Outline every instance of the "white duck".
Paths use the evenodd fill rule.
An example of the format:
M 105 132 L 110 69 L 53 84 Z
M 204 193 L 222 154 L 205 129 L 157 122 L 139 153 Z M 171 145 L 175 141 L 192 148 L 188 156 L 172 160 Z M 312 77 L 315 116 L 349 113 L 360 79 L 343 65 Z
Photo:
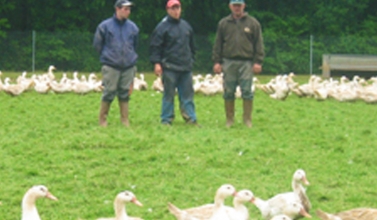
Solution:
M 321 210 L 317 210 L 316 214 L 320 219 L 325 220 L 370 220 L 377 219 L 377 209 L 369 208 L 357 208 L 349 210 L 340 212 L 336 214 L 332 214 L 324 212 Z
M 34 79 L 32 78 L 27 78 L 27 73 L 25 70 L 21 75 L 17 77 L 17 84 L 18 84 L 22 85 L 25 89 L 26 90 L 32 89 L 34 85 Z
M 148 89 L 148 85 L 146 81 L 145 80 L 144 74 L 142 73 L 139 74 L 140 78 L 134 77 L 133 85 L 133 89 L 135 90 L 139 90 L 144 91 Z
M 50 65 L 48 69 L 48 72 L 43 75 L 47 76 L 47 78 L 51 81 L 55 80 L 55 76 L 53 72 L 53 71 L 57 69 L 55 67 L 54 65 Z
M 253 78 L 253 82 L 251 88 L 252 92 L 254 93 L 257 87 L 260 83 L 257 77 L 254 76 Z
M 242 94 L 240 86 L 237 86 L 236 88 L 235 97 L 237 98 L 241 98 L 242 96 Z
M 289 201 L 285 202 L 281 205 L 273 204 L 271 204 L 269 200 L 265 201 L 260 199 L 261 198 L 256 198 L 252 201 L 260 211 L 262 215 L 262 216 L 265 220 L 269 220 L 278 215 L 282 215 L 282 214 L 286 215 L 290 218 L 295 219 L 299 217 L 306 217 L 311 218 L 311 215 L 305 211 L 305 210 L 301 204 L 297 202 L 293 202 Z
M 269 96 L 274 99 L 279 100 L 285 100 L 288 96 L 290 92 L 290 89 L 288 83 L 288 77 L 286 76 L 283 76 L 275 78 L 277 79 L 275 84 L 274 87 L 274 93 L 270 94 Z
M 292 186 L 293 192 L 288 192 L 279 194 L 269 199 L 269 204 L 273 207 L 280 207 L 285 205 L 289 203 L 293 203 L 295 202 L 299 203 L 304 207 L 305 211 L 309 213 L 311 206 L 310 202 L 306 194 L 306 189 L 302 186 L 301 182 L 302 182 L 307 185 L 309 185 L 309 183 L 306 177 L 306 174 L 304 170 L 300 169 L 299 169 L 297 170 L 296 170 L 293 176 L 292 182 Z
M 308 214 L 311 208 L 311 204 L 310 201 L 307 196 L 306 191 L 302 184 L 303 183 L 306 185 L 310 185 L 309 181 L 307 180 L 305 171 L 303 169 L 299 169 L 297 170 L 296 170 L 293 176 L 292 185 L 293 192 L 297 194 L 299 197 L 301 204 L 305 210 Z
M 177 220 L 206 220 L 210 219 L 213 215 L 225 208 L 224 203 L 225 198 L 226 198 L 233 195 L 234 196 L 236 195 L 236 191 L 234 187 L 232 185 L 228 184 L 224 184 L 219 188 L 218 189 L 215 196 L 214 204 L 207 204 L 197 207 L 182 210 L 170 203 L 169 202 L 168 208 L 171 214 L 175 216 Z
M 275 92 L 274 90 L 274 86 L 276 82 L 276 78 L 271 79 L 268 83 L 264 84 L 260 84 L 260 83 L 256 85 L 256 87 L 264 92 L 269 95 L 269 94 L 273 94 Z
M 72 89 L 71 85 L 67 83 L 58 83 L 57 81 L 53 81 L 49 84 L 50 86 L 52 91 L 56 92 L 57 93 L 66 93 L 71 91 Z
M 163 89 L 163 84 L 161 78 L 162 77 L 157 77 L 154 81 L 152 85 L 152 89 L 158 92 L 163 92 L 164 88 Z
M 199 75 L 193 76 L 193 83 L 194 81 L 193 86 L 193 88 L 195 93 L 199 92 L 199 90 L 201 86 L 201 81 L 199 81 L 203 78 L 202 77 L 199 73 Z
M 39 93 L 42 94 L 47 94 L 51 88 L 50 86 L 50 82 L 48 77 L 44 76 L 34 79 L 35 87 L 34 85 L 34 90 Z
M 93 89 L 93 91 L 98 92 L 104 91 L 103 90 L 104 88 L 102 84 L 102 80 L 97 80 L 97 75 L 96 77 L 95 73 L 90 73 L 88 77 L 88 83 L 92 85 Z
M 48 190 L 46 186 L 40 185 L 36 186 L 34 186 L 29 189 L 24 196 L 22 202 L 22 220 L 40 220 L 40 217 L 35 204 L 37 199 L 45 197 L 46 198 L 53 200 L 57 200 L 57 198 L 51 194 Z
M 74 79 L 72 82 L 72 88 L 71 86 L 72 91 L 78 94 L 82 94 L 80 95 L 86 94 L 92 91 L 93 91 L 94 87 L 94 85 L 93 85 L 87 81 L 85 75 L 83 75 L 81 76 L 81 80 L 78 79 L 78 74 L 76 71 L 74 74 Z
M 4 90 L 3 89 L 3 83 L 1 78 L 2 74 L 1 70 L 0 72 L 0 91 Z
M 313 88 L 315 88 L 317 84 L 321 82 L 322 79 L 320 77 L 313 75 L 311 75 L 309 79 L 309 82 L 305 84 L 304 83 L 291 91 L 300 97 L 304 97 L 309 96 L 309 97 L 313 96 Z
M 233 200 L 233 204 L 234 208 L 227 207 L 227 212 L 230 217 L 230 219 L 235 220 L 249 220 L 249 213 L 247 208 L 244 204 L 247 202 L 248 202 L 252 203 L 254 200 L 255 199 L 253 193 L 249 190 L 240 190 L 236 195 Z
M 221 92 L 223 89 L 222 85 L 217 81 L 208 79 L 205 79 L 201 84 L 199 90 L 198 88 L 198 92 L 202 93 L 203 94 L 208 96 L 218 94 L 216 93 L 221 93 Z
M 281 215 L 277 215 L 272 218 L 271 220 L 293 220 L 291 218 L 286 215 L 282 214 Z
M 311 206 L 310 202 L 307 196 L 304 188 L 301 183 L 302 182 L 307 185 L 309 185 L 309 181 L 307 180 L 305 171 L 301 169 L 297 169 L 293 175 L 292 182 L 292 186 L 293 192 L 280 193 L 271 198 L 267 202 L 260 199 L 255 199 L 256 203 L 254 203 L 258 208 L 261 211 L 263 218 L 268 219 L 278 214 L 282 214 L 284 209 L 289 206 L 296 203 L 301 205 L 306 213 L 309 213 Z M 294 216 L 289 216 L 292 218 L 296 218 L 300 216 L 298 211 Z M 302 216 L 306 216 L 304 215 L 301 213 Z
M 217 193 L 215 199 L 215 205 L 213 213 L 211 217 L 210 216 L 210 220 L 231 220 L 231 217 L 228 212 L 227 209 L 224 204 L 224 200 L 228 197 L 233 195 L 234 197 L 236 193 L 234 186 L 228 185 L 224 187 L 222 185 L 218 191 L 221 193 Z
M 109 218 L 100 218 L 96 220 L 142 220 L 141 218 L 135 217 L 129 217 L 126 212 L 126 208 L 125 207 L 126 203 L 131 202 L 139 206 L 143 206 L 141 202 L 138 201 L 136 197 L 132 192 L 128 191 L 124 191 L 124 192 L 119 193 L 116 197 L 114 201 L 114 205 L 115 217 Z
M 4 79 L 3 91 L 12 96 L 17 96 L 24 92 L 25 90 L 26 89 L 22 86 L 24 85 L 16 84 L 10 84 L 10 80 L 11 81 L 9 77 L 8 77 Z

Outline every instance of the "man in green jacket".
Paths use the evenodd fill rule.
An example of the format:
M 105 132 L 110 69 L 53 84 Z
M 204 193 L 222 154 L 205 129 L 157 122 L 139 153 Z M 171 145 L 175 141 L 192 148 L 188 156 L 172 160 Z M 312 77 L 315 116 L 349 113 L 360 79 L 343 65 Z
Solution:
M 253 104 L 253 93 L 251 89 L 254 73 L 257 74 L 262 71 L 262 64 L 264 57 L 264 49 L 261 25 L 255 18 L 247 14 L 244 10 L 246 6 L 244 0 L 230 0 L 229 7 L 232 13 L 219 21 L 217 30 L 215 43 L 213 49 L 212 57 L 214 64 L 213 69 L 215 73 L 219 73 L 223 72 L 223 82 L 224 92 L 223 97 L 225 102 L 226 120 L 226 126 L 229 127 L 233 125 L 234 119 L 235 94 L 237 86 L 240 86 L 243 102 L 243 118 L 244 124 L 248 127 L 252 127 L 252 121 L 251 116 Z

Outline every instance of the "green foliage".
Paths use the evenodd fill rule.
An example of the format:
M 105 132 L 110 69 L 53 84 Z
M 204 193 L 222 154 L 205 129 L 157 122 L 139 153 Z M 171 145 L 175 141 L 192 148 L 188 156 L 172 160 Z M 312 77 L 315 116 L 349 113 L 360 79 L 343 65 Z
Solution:
M 377 15 L 375 10 L 377 2 L 373 0 L 352 0 L 336 1 L 314 0 L 297 1 L 293 0 L 283 0 L 279 1 L 271 0 L 262 1 L 248 0 L 246 10 L 251 15 L 257 18 L 262 26 L 265 43 L 266 56 L 264 64 L 264 72 L 269 73 L 287 72 L 291 71 L 304 73 L 309 72 L 310 58 L 310 36 L 314 36 L 313 49 L 313 60 L 314 72 L 318 71 L 323 53 L 343 53 L 376 54 Z M 71 0 L 59 1 L 54 0 L 39 2 L 33 0 L 17 1 L 0 0 L 0 69 L 15 70 L 31 69 L 31 31 L 35 30 L 37 34 L 36 50 L 36 69 L 44 69 L 51 63 L 65 70 L 98 71 L 99 67 L 98 56 L 91 47 L 92 36 L 98 24 L 103 20 L 113 15 L 114 11 L 113 5 L 115 1 L 89 0 L 75 1 Z M 219 20 L 229 14 L 228 0 L 182 0 L 182 17 L 190 23 L 196 35 L 197 53 L 194 71 L 212 72 L 211 54 L 214 36 Z M 141 30 L 138 67 L 140 71 L 148 71 L 152 69 L 149 59 L 148 47 L 150 34 L 158 23 L 166 14 L 165 5 L 167 0 L 135 0 L 130 19 L 134 21 Z M 23 32 L 23 36 L 18 33 Z
M 7 17 L 3 17 L 2 15 L 7 11 L 13 10 L 14 8 L 14 4 L 13 2 L 9 2 L 5 0 L 0 0 L 0 6 L 1 4 L 0 11 L 0 41 L 4 36 L 5 38 L 6 34 L 5 30 L 10 28 L 10 26 L 11 26 Z
M 3 18 L 1 18 L 0 21 L 0 38 L 4 38 L 6 36 L 6 32 L 2 31 L 1 29 L 9 28 L 10 26 L 7 19 Z

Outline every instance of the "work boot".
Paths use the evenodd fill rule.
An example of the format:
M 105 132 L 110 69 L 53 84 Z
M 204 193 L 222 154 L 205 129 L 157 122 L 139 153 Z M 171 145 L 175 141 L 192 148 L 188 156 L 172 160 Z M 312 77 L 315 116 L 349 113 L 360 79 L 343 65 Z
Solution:
M 226 121 L 226 127 L 228 127 L 228 128 L 232 126 L 234 122 L 235 106 L 235 101 L 233 100 L 225 100 L 225 105 Z
M 120 115 L 121 122 L 124 126 L 129 127 L 129 121 L 128 117 L 129 113 L 128 108 L 128 102 L 123 101 L 119 101 Z
M 251 100 L 245 100 L 244 98 L 243 103 L 243 120 L 245 125 L 250 128 L 252 127 L 252 115 L 253 101 Z
M 180 107 L 180 112 L 182 117 L 186 123 L 190 121 L 190 117 L 189 116 L 181 105 L 180 105 L 179 109 Z
M 111 103 L 102 101 L 101 103 L 99 115 L 99 125 L 103 127 L 107 127 L 108 123 L 107 125 L 107 118 L 109 111 Z

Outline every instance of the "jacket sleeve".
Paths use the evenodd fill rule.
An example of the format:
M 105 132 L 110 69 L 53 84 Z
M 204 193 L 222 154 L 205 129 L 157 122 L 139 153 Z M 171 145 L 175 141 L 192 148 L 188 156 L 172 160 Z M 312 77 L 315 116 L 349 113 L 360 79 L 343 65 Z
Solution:
M 101 53 L 103 48 L 104 42 L 104 32 L 103 28 L 99 25 L 96 30 L 94 37 L 93 44 L 94 47 L 98 53 Z
M 154 64 L 157 63 L 161 63 L 162 59 L 163 47 L 163 32 L 159 26 L 157 26 L 155 30 L 153 32 L 151 38 L 149 50 L 150 56 L 150 62 Z
M 195 61 L 196 48 L 195 46 L 194 37 L 194 33 L 192 29 L 191 30 L 190 43 L 190 47 L 192 56 L 192 60 Z
M 214 45 L 212 53 L 212 59 L 214 63 L 221 63 L 222 61 L 222 55 L 223 37 L 221 31 L 221 23 L 219 22 L 217 29 Z
M 138 46 L 139 40 L 139 31 L 137 28 L 137 34 L 135 35 L 133 40 L 134 44 L 134 46 L 133 44 L 134 48 L 135 52 Z
M 255 50 L 253 58 L 254 56 L 254 58 L 253 62 L 255 63 L 262 64 L 264 59 L 265 54 L 264 49 L 264 44 L 263 40 L 262 31 L 260 24 L 258 22 L 258 25 L 256 25 L 254 46 Z

